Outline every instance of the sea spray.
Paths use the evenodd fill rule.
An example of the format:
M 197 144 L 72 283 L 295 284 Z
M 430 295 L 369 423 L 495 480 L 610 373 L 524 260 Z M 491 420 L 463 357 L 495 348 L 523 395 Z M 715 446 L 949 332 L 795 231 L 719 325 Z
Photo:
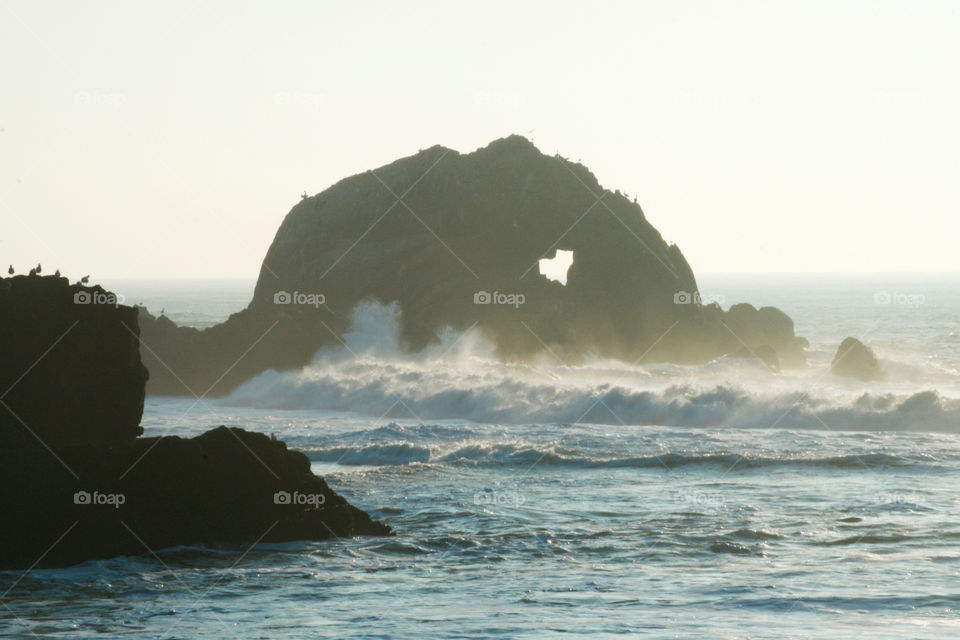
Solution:
M 358 306 L 343 345 L 321 349 L 307 368 L 289 372 L 268 371 L 241 386 L 222 402 L 230 406 L 346 412 L 375 418 L 460 419 L 483 423 L 585 423 L 703 427 L 957 430 L 960 426 L 960 402 L 930 390 L 853 385 L 815 369 L 774 376 L 759 364 L 739 359 L 722 359 L 701 367 L 655 364 L 635 365 L 600 359 L 569 366 L 546 357 L 534 362 L 504 362 L 495 357 L 493 348 L 478 331 L 443 331 L 435 344 L 415 354 L 405 354 L 399 335 L 399 307 L 371 302 Z

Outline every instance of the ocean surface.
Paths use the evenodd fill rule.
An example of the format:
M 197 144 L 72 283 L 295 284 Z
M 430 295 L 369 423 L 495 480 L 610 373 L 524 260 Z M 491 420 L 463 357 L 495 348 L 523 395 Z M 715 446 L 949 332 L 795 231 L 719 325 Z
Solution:
M 440 344 L 412 356 L 396 348 L 397 309 L 376 305 L 359 307 L 345 347 L 321 351 L 304 371 L 262 374 L 223 399 L 147 398 L 144 421 L 147 434 L 194 435 L 221 423 L 274 434 L 307 454 L 335 490 L 396 529 L 396 538 L 165 549 L 149 555 L 89 562 L 68 569 L 0 572 L 0 638 L 622 638 L 960 638 L 960 279 L 704 277 L 700 291 L 727 306 L 740 301 L 781 307 L 811 344 L 808 369 L 775 374 L 752 361 L 723 359 L 698 367 L 629 364 L 599 359 L 572 366 L 548 356 L 529 364 L 499 363 L 479 335 L 449 331 Z M 183 324 L 207 326 L 246 306 L 254 286 L 250 281 L 107 281 L 102 284 Z M 868 384 L 831 376 L 828 365 L 840 341 L 852 334 L 875 349 L 888 377 Z

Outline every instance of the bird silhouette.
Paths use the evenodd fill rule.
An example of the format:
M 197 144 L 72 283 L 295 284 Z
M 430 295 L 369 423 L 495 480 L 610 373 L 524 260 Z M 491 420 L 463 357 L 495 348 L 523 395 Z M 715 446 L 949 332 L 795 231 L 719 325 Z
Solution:
M 30 270 L 29 274 L 31 277 L 37 275 L 36 269 L 34 268 Z
M 13 275 L 14 273 L 15 272 L 13 267 L 12 264 L 11 264 L 8 269 L 8 274 Z
M 87 284 L 89 281 L 90 276 L 89 275 L 85 275 L 85 276 L 81 278 L 80 282 L 83 284 Z
M 59 269 L 57 269 L 54 274 L 56 277 L 60 277 L 61 273 L 60 273 Z
M 35 267 L 36 274 L 40 274 L 42 270 L 41 264 L 39 262 L 36 268 Z

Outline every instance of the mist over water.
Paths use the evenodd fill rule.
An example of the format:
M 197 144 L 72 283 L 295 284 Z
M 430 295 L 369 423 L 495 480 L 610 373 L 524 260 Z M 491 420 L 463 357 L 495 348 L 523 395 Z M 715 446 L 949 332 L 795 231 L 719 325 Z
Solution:
M 811 336 L 810 367 L 774 373 L 758 360 L 722 358 L 702 366 L 624 362 L 596 358 L 570 366 L 548 351 L 532 362 L 502 362 L 479 331 L 443 333 L 439 343 L 418 353 L 406 354 L 399 343 L 399 308 L 370 302 L 358 306 L 344 345 L 319 351 L 311 365 L 300 372 L 267 372 L 241 386 L 223 402 L 238 406 L 343 411 L 375 418 L 461 419 L 484 423 L 586 423 L 704 427 L 918 430 L 955 430 L 960 423 L 960 342 L 948 318 L 960 315 L 960 302 L 947 285 L 908 295 L 862 282 L 835 287 L 804 284 L 800 292 L 798 333 Z M 828 365 L 845 335 L 861 336 L 875 347 L 886 375 L 883 381 L 868 384 L 831 375 Z M 781 288 L 760 293 L 772 303 L 788 303 Z M 818 323 L 812 317 L 829 307 L 835 309 L 833 321 Z M 742 299 L 728 282 L 732 302 Z M 914 325 L 904 338 L 903 326 Z

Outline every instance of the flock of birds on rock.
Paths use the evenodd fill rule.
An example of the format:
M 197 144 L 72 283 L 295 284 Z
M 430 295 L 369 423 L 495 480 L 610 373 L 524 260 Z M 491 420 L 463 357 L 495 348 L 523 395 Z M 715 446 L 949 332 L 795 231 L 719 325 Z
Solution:
M 42 266 L 39 264 L 28 272 L 30 276 L 37 276 L 41 274 L 42 270 Z M 85 285 L 89 283 L 90 275 L 86 275 L 77 282 L 73 284 L 78 285 Z M 15 274 L 15 270 L 12 264 L 8 268 L 8 274 L 12 276 Z M 0 286 L 0 288 L 9 288 L 10 284 L 5 281 Z M 59 269 L 54 272 L 54 277 L 61 277 Z M 161 309 L 160 316 L 165 315 L 165 309 Z M 142 307 L 143 303 L 138 303 L 137 306 Z
M 36 267 L 30 269 L 29 274 L 31 276 L 39 276 L 42 272 L 42 267 L 39 262 Z M 86 275 L 74 284 L 88 284 L 90 276 Z M 15 270 L 12 264 L 8 267 L 8 274 L 14 276 Z M 58 268 L 53 275 L 59 278 L 61 274 Z

